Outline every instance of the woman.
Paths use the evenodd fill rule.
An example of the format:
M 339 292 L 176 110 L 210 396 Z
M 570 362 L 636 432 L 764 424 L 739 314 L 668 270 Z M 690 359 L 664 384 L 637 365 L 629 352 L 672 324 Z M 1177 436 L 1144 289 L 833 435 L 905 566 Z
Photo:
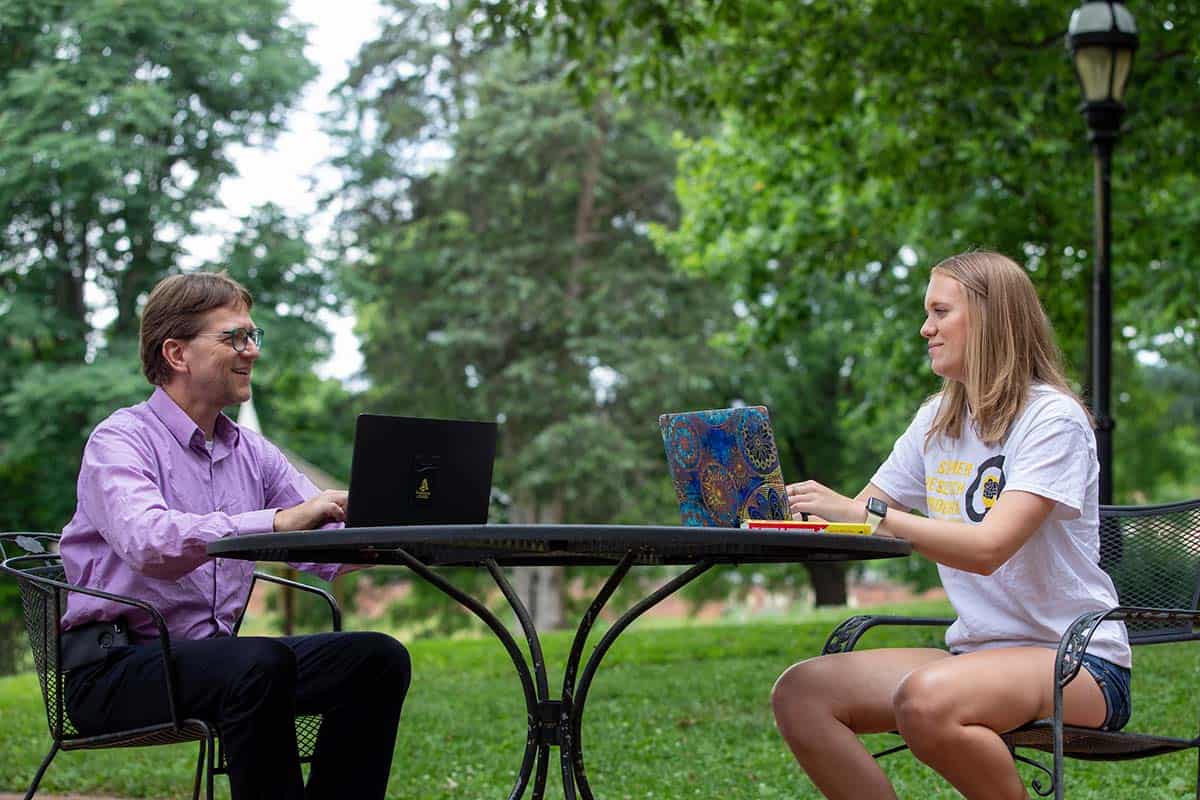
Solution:
M 873 522 L 877 533 L 902 538 L 935 563 L 958 618 L 945 635 L 950 652 L 929 648 L 868 650 L 817 657 L 791 666 L 777 681 L 771 698 L 777 725 L 796 758 L 819 789 L 829 798 L 896 798 L 885 775 L 856 735 L 897 730 L 916 757 L 942 774 L 967 798 L 1027 798 L 1027 794 L 1000 733 L 1053 713 L 1053 666 L 1060 635 L 1079 614 L 1118 605 L 1114 585 L 1098 565 L 1098 462 L 1089 416 L 1066 384 L 1050 326 L 1026 272 L 1004 255 L 980 251 L 953 256 L 933 268 L 925 299 L 926 318 L 920 332 L 927 341 L 931 368 L 944 379 L 943 390 L 924 404 L 865 489 L 852 499 L 812 481 L 787 486 L 791 514 L 810 513 L 832 521 Z M 1098 628 L 1077 677 L 1064 689 L 1064 721 L 1071 725 L 1119 729 L 1128 720 L 1130 649 L 1123 624 L 1106 621 Z

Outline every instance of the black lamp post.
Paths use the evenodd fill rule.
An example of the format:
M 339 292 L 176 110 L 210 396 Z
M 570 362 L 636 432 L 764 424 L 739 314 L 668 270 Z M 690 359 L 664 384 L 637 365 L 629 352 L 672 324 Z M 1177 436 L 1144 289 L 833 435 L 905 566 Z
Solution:
M 1067 41 L 1084 98 L 1081 110 L 1086 120 L 1095 161 L 1095 260 L 1091 295 L 1089 343 L 1089 390 L 1092 413 L 1095 419 L 1099 467 L 1099 502 L 1106 504 L 1112 503 L 1112 434 L 1115 424 L 1110 411 L 1112 330 L 1111 319 L 1111 212 L 1110 207 L 1112 154 L 1125 108 L 1123 98 L 1138 40 L 1136 25 L 1131 14 L 1120 2 L 1086 2 L 1073 12 L 1068 26 Z

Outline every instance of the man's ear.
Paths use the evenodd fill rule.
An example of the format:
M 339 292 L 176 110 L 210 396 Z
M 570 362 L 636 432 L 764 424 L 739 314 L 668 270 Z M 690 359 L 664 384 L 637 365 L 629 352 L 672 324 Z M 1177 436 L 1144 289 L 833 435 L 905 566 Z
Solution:
M 162 345 L 162 354 L 164 359 L 172 372 L 181 373 L 187 373 L 189 370 L 186 342 L 176 339 L 166 339 Z

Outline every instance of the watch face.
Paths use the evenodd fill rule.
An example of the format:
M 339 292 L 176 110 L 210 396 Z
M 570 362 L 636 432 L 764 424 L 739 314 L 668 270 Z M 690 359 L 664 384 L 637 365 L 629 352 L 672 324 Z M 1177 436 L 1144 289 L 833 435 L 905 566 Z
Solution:
M 882 517 L 886 515 L 888 506 L 883 501 L 875 497 L 871 497 L 866 501 L 866 506 L 869 513 Z

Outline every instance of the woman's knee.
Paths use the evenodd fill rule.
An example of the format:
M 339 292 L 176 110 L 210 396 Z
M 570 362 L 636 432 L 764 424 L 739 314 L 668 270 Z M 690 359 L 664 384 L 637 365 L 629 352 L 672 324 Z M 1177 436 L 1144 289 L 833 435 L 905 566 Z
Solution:
M 941 741 L 951 734 L 957 722 L 954 712 L 955 704 L 951 688 L 937 670 L 927 670 L 917 669 L 905 676 L 900 682 L 893 695 L 892 704 L 898 730 L 916 757 L 921 758 L 923 750 L 938 746 Z
M 831 716 L 831 705 L 828 701 L 839 693 L 836 687 L 837 670 L 828 657 L 816 657 L 793 665 L 782 673 L 774 685 L 771 694 L 771 704 L 778 727 L 786 736 L 792 728 L 807 727 L 814 719 Z

